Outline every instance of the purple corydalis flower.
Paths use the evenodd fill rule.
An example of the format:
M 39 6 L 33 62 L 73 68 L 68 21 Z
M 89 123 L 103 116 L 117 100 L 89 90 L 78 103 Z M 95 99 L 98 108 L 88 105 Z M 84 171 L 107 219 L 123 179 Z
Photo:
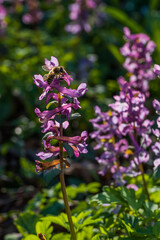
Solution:
M 135 184 L 131 184 L 127 185 L 128 190 L 129 189 L 132 189 L 136 191 L 139 189 Z
M 140 91 L 146 95 L 146 96 L 150 96 L 148 91 L 149 87 L 149 81 L 154 79 L 155 77 L 151 67 L 152 61 L 151 53 L 154 51 L 155 47 L 156 46 L 154 42 L 150 40 L 150 39 L 147 35 L 142 33 L 136 34 L 131 34 L 130 30 L 126 27 L 124 29 L 124 35 L 127 42 L 124 45 L 120 50 L 122 55 L 126 57 L 126 59 L 123 66 L 128 71 L 129 79 L 132 85 L 135 89 Z
M 96 25 L 98 26 L 102 24 L 103 24 L 104 20 L 106 17 L 105 8 L 105 4 L 100 2 L 96 0 L 75 0 L 75 3 L 69 5 L 69 9 L 70 13 L 69 15 L 71 22 L 65 26 L 65 29 L 67 32 L 71 32 L 73 34 L 78 34 L 82 32 L 87 32 L 87 33 L 91 31 L 92 25 Z
M 121 80 L 120 85 L 122 90 L 120 92 L 119 96 L 115 96 L 114 95 L 115 103 L 109 105 L 117 114 L 118 119 L 119 117 L 119 129 L 121 133 L 121 134 L 126 135 L 129 131 L 134 132 L 136 128 L 137 133 L 141 134 L 142 132 L 146 132 L 149 128 L 149 127 L 153 125 L 153 120 L 152 122 L 148 120 L 146 121 L 145 117 L 147 116 L 149 112 L 147 108 L 144 106 L 145 100 L 145 95 L 140 92 L 133 89 L 132 90 L 132 85 L 123 80 L 123 83 Z
M 97 118 L 89 120 L 92 122 L 95 131 L 90 134 L 92 138 L 96 139 L 98 145 L 95 145 L 94 149 L 102 148 L 103 152 L 100 157 L 95 158 L 105 168 L 99 172 L 104 176 L 109 169 L 117 185 L 122 185 L 126 183 L 122 176 L 136 176 L 140 174 L 138 168 L 139 164 L 148 162 L 149 156 L 147 149 L 151 144 L 152 141 L 150 137 L 151 129 L 154 122 L 147 119 L 146 118 L 149 113 L 148 109 L 145 106 L 145 95 L 139 91 L 134 90 L 131 83 L 126 82 L 124 78 L 121 77 L 119 80 L 120 88 L 121 89 L 119 95 L 114 96 L 115 102 L 108 105 L 113 109 L 103 113 L 99 107 L 95 107 L 95 111 Z M 121 165 L 119 159 L 123 159 L 123 162 L 125 162 L 125 167 Z
M 60 66 L 59 65 L 58 59 L 52 56 L 51 55 L 51 59 L 49 62 L 49 60 L 45 58 L 45 64 L 48 69 L 48 71 L 52 70 L 53 66 L 54 67 Z
M 160 78 L 160 66 L 156 64 L 155 63 L 153 70 L 156 75 Z
M 160 102 L 156 99 L 154 99 L 153 102 L 153 106 L 155 109 L 157 114 L 160 115 Z
M 70 14 L 69 16 L 72 21 L 70 24 L 66 25 L 65 29 L 66 29 L 67 32 L 70 32 L 74 34 L 77 34 L 82 31 L 89 32 L 91 29 L 91 27 L 89 23 L 88 24 L 89 14 L 89 9 L 93 9 L 96 8 L 97 4 L 96 5 L 96 0 L 91 0 L 93 1 L 87 0 L 75 0 L 77 1 L 69 6 Z
M 6 10 L 1 4 L 0 6 L 0 21 L 1 21 L 5 18 L 7 13 L 6 14 Z
M 67 142 L 70 144 L 70 143 L 74 145 L 76 145 L 76 146 L 80 153 L 86 153 L 88 152 L 86 148 L 87 144 L 86 145 L 86 141 L 88 137 L 86 130 L 85 132 L 84 130 L 81 134 L 81 136 L 70 137 L 62 136 L 52 136 L 52 135 L 48 137 L 47 136 L 46 143 L 46 144 L 50 144 L 49 143 L 51 139 L 55 139 L 60 141 Z
M 4 33 L 7 26 L 7 22 L 6 22 L 5 18 L 7 14 L 7 12 L 3 5 L 2 6 L 0 2 L 0 34 L 3 34 Z
M 155 159 L 154 164 L 155 168 L 159 166 L 160 164 L 160 130 L 158 129 L 152 129 L 153 134 L 155 135 L 157 139 L 156 143 L 152 146 L 152 150 L 153 152 L 158 158 Z M 154 99 L 153 102 L 153 106 L 155 109 L 157 114 L 160 115 L 160 103 L 157 99 Z M 157 119 L 157 125 L 159 129 L 160 127 L 160 116 Z
M 60 73 L 51 75 L 52 78 L 50 82 L 45 81 L 41 75 L 35 75 L 33 81 L 38 87 L 43 89 L 43 93 L 40 95 L 39 100 L 41 100 L 46 96 L 47 109 L 41 112 L 39 108 L 36 108 L 35 111 L 41 123 L 43 123 L 42 128 L 42 132 L 46 134 L 43 139 L 44 150 L 36 155 L 42 160 L 45 160 L 60 155 L 60 151 L 67 152 L 64 146 L 60 148 L 60 146 L 53 146 L 51 140 L 54 139 L 58 141 L 69 145 L 73 150 L 75 156 L 78 157 L 80 153 L 87 153 L 87 146 L 86 142 L 87 138 L 87 132 L 83 131 L 80 136 L 70 137 L 61 135 L 61 128 L 66 129 L 69 125 L 69 119 L 73 109 L 75 110 L 80 108 L 80 103 L 77 98 L 83 96 L 87 90 L 85 83 L 81 83 L 77 89 L 73 89 L 65 87 L 62 84 L 66 82 L 69 86 L 72 79 L 68 74 L 64 68 L 60 66 L 58 61 L 55 57 L 51 57 L 50 61 L 45 58 L 45 68 L 43 65 L 43 69 L 48 71 L 49 73 L 55 70 L 53 68 L 62 68 Z M 56 159 L 51 162 L 46 162 L 44 163 L 36 159 L 36 168 L 37 172 L 49 169 L 55 167 L 60 164 L 60 159 Z M 64 158 L 63 162 L 67 168 L 69 164 Z M 51 110 L 50 106 L 53 106 L 54 103 L 55 108 Z M 53 102 L 49 101 L 53 99 Z M 63 118 L 64 120 L 60 119 Z
M 68 119 L 69 117 L 70 112 L 71 114 L 72 108 L 77 109 L 81 106 L 79 106 L 79 101 L 75 98 L 73 103 L 64 104 L 63 106 L 55 108 L 56 109 L 50 110 L 46 110 L 42 112 L 37 108 L 35 110 L 36 115 L 39 117 L 40 122 L 44 123 L 51 119 L 54 119 L 56 115 L 56 114 L 60 113 L 67 116 Z
M 39 8 L 39 1 L 35 0 L 34 1 L 32 0 L 28 0 L 27 3 L 28 8 L 28 12 L 27 13 L 23 15 L 22 20 L 24 24 L 38 24 L 42 18 L 43 17 L 43 13 L 42 12 Z

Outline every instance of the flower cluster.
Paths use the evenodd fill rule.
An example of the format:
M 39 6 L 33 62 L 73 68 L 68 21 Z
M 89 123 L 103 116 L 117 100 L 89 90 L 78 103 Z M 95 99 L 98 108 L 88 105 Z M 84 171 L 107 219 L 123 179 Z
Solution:
M 70 14 L 71 15 L 69 15 L 72 22 L 67 25 L 66 26 L 65 28 L 67 32 L 70 32 L 74 34 L 78 34 L 78 33 L 83 31 L 88 32 L 91 30 L 91 27 L 88 21 L 89 17 L 89 11 L 95 9 L 96 9 L 97 5 L 97 1 L 95 0 L 76 0 L 75 3 L 74 3 L 69 6 Z
M 154 166 L 157 167 L 160 165 L 160 129 L 159 131 L 160 125 L 160 102 L 158 100 L 154 99 L 153 103 L 153 107 L 155 108 L 157 115 L 159 115 L 158 120 L 157 118 L 157 123 L 158 129 L 153 129 L 152 131 L 154 135 L 155 135 L 158 140 L 152 147 L 152 149 L 157 158 L 156 158 L 154 162 Z M 155 63 L 153 70 L 158 77 L 160 78 L 160 66 L 156 64 Z
M 150 39 L 147 35 L 142 33 L 138 34 L 131 34 L 129 29 L 126 26 L 124 29 L 124 34 L 126 41 L 124 45 L 120 50 L 122 55 L 126 57 L 125 61 L 123 65 L 124 67 L 128 72 L 129 79 L 132 85 L 135 89 L 140 91 L 146 95 L 148 98 L 149 94 L 148 90 L 149 88 L 149 81 L 154 79 L 156 77 L 155 76 L 151 68 L 152 60 L 151 53 L 154 51 L 155 47 L 155 43 L 152 41 Z
M 42 11 L 39 8 L 39 1 L 37 0 L 29 0 L 27 1 L 28 13 L 24 14 L 22 18 L 23 23 L 26 24 L 36 24 L 42 19 L 43 15 Z
M 3 34 L 7 26 L 7 21 L 6 23 L 5 19 L 7 13 L 6 10 L 2 4 L 2 1 L 0 4 L 0 34 Z
M 145 95 L 139 91 L 133 90 L 131 83 L 126 82 L 123 78 L 119 78 L 119 82 L 121 90 L 119 95 L 114 96 L 115 102 L 108 105 L 113 109 L 105 113 L 101 111 L 97 106 L 95 110 L 97 118 L 91 120 L 92 124 L 96 131 L 91 133 L 91 137 L 96 139 L 98 143 L 95 148 L 96 149 L 103 147 L 104 152 L 102 154 L 97 160 L 98 162 L 103 164 L 104 168 L 100 173 L 104 176 L 109 168 L 112 174 L 113 172 L 113 177 L 118 184 L 124 184 L 123 175 L 134 176 L 138 174 L 137 168 L 140 164 L 149 160 L 149 155 L 147 149 L 151 144 L 150 131 L 153 121 L 150 121 L 146 118 L 149 112 L 147 108 L 144 106 L 145 100 Z M 121 166 L 121 162 L 123 162 L 125 166 Z
M 63 143 L 62 152 L 73 152 L 76 157 L 78 157 L 80 153 L 87 153 L 86 145 L 87 135 L 87 131 L 82 131 L 81 136 L 77 136 L 71 137 L 63 136 L 63 129 L 68 128 L 69 124 L 69 119 L 76 116 L 76 114 L 72 114 L 72 109 L 76 110 L 80 107 L 80 103 L 77 98 L 82 96 L 86 93 L 87 89 L 85 83 L 81 83 L 77 89 L 71 89 L 61 85 L 65 82 L 69 86 L 72 79 L 67 73 L 65 69 L 61 65 L 60 67 L 58 61 L 55 57 L 51 57 L 50 61 L 45 58 L 45 64 L 42 69 L 48 70 L 49 73 L 43 77 L 40 75 L 34 75 L 34 83 L 39 87 L 43 89 L 43 93 L 39 97 L 40 102 L 45 96 L 47 106 L 45 111 L 41 112 L 39 108 L 36 108 L 35 111 L 39 119 L 42 124 L 42 132 L 46 134 L 43 138 L 43 144 L 45 151 L 37 154 L 37 155 L 41 160 L 45 160 L 52 157 L 58 156 L 60 153 L 60 146 L 54 146 L 53 141 L 57 141 Z M 59 158 L 49 162 L 36 160 L 36 171 L 39 172 L 43 170 L 55 167 L 61 162 Z M 66 159 L 63 159 L 63 163 L 67 166 L 70 166 Z M 48 110 L 54 105 L 55 107 L 54 109 Z

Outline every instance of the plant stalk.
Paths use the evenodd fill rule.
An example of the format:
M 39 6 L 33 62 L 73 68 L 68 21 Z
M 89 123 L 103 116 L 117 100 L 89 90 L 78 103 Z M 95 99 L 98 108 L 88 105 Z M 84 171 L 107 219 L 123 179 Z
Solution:
M 150 201 L 150 198 L 148 190 L 146 181 L 144 175 L 144 171 L 143 164 L 141 163 L 139 163 L 139 168 L 141 172 L 143 182 L 144 186 L 144 187 L 148 201 Z
M 72 240 L 76 240 L 77 239 L 76 236 L 73 223 L 71 215 L 71 211 L 69 205 L 66 189 L 64 174 L 63 161 L 63 146 L 62 141 L 59 141 L 60 153 L 60 164 L 61 172 L 59 176 L 61 184 L 61 186 L 64 202 L 65 208 L 67 215 L 70 228 L 71 236 Z M 58 96 L 58 104 L 60 108 L 61 106 L 61 95 L 59 91 Z M 60 125 L 60 136 L 63 136 L 63 127 L 61 122 Z
M 138 161 L 138 165 L 141 173 L 142 179 L 144 186 L 144 190 L 145 190 L 148 201 L 150 201 L 150 198 L 147 185 L 144 175 L 144 171 L 143 164 L 139 161 L 139 157 L 137 156 Z M 135 148 L 135 149 L 139 149 L 140 148 L 138 143 L 135 138 L 136 138 L 136 132 L 135 135 L 134 133 L 135 137 L 130 133 L 129 135 L 132 142 Z

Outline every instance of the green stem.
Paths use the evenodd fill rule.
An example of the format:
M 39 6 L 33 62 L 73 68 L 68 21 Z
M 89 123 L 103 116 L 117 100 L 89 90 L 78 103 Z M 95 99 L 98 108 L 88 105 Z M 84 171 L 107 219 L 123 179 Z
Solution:
M 144 171 L 143 164 L 139 161 L 139 157 L 137 156 L 138 161 L 138 165 L 142 176 L 142 180 L 144 185 L 144 187 L 148 201 L 150 201 L 150 198 L 148 190 L 146 180 L 145 182 Z M 133 146 L 134 144 L 135 149 L 139 149 L 140 148 L 137 141 L 137 134 L 135 130 L 134 135 L 134 137 L 131 133 L 129 134 L 131 141 L 132 139 Z
M 150 198 L 148 190 L 146 181 L 144 176 L 144 172 L 143 165 L 142 163 L 139 163 L 139 168 L 141 172 L 143 182 L 144 186 L 144 187 L 148 201 L 150 201 Z
M 73 223 L 71 215 L 71 211 L 69 205 L 66 189 L 65 181 L 64 176 L 63 159 L 63 146 L 62 141 L 59 141 L 60 153 L 60 164 L 61 172 L 59 176 L 60 178 L 62 192 L 65 206 L 65 208 L 67 215 L 70 228 L 70 229 L 72 240 L 76 240 L 76 236 Z M 60 91 L 58 94 L 59 98 L 57 99 L 59 99 L 58 104 L 60 108 L 61 105 L 61 96 Z M 60 136 L 63 136 L 63 127 L 61 122 L 60 127 Z

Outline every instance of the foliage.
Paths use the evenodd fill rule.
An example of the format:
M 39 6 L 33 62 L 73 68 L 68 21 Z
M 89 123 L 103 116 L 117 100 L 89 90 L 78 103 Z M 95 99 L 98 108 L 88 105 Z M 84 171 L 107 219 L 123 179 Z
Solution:
M 78 186 L 71 186 L 67 187 L 67 191 L 70 201 L 70 205 L 75 207 L 72 211 L 73 221 L 76 231 L 77 239 L 91 239 L 95 240 L 106 239 L 159 239 L 160 230 L 159 226 L 160 218 L 159 204 L 154 199 L 153 194 L 159 195 L 160 191 L 156 192 L 159 188 L 159 183 L 155 189 L 154 182 L 149 179 L 147 181 L 149 186 L 149 190 L 152 201 L 146 200 L 144 194 L 142 194 L 143 188 L 141 176 L 134 179 L 138 184 L 140 186 L 138 191 L 124 187 L 117 187 L 117 188 L 106 186 L 103 187 L 103 191 L 93 196 L 88 196 L 88 193 L 96 193 L 99 189 L 99 183 L 92 183 L 87 185 L 81 184 Z M 23 235 L 24 239 L 37 239 L 37 235 L 42 232 L 46 236 L 47 240 L 54 239 L 70 239 L 68 222 L 66 213 L 60 213 L 64 208 L 62 201 L 62 194 L 60 190 L 60 185 L 58 184 L 53 189 L 45 190 L 41 194 L 39 193 L 28 203 L 24 212 L 20 214 L 15 223 L 21 234 Z M 79 194 L 83 194 L 83 200 L 79 200 Z M 58 210 L 58 203 L 62 205 Z
M 44 190 L 41 194 L 39 193 L 28 203 L 24 212 L 20 214 L 18 218 L 14 221 L 17 228 L 24 238 L 25 239 L 37 239 L 37 235 L 40 233 L 43 233 L 47 239 L 61 239 L 62 235 L 65 239 L 69 239 L 70 236 L 68 232 L 69 230 L 69 226 L 67 216 L 65 213 L 60 213 L 64 208 L 64 204 L 62 200 L 62 194 L 60 188 L 60 184 L 58 184 L 51 190 Z M 70 200 L 70 203 L 76 207 L 74 210 L 73 222 L 76 230 L 77 235 L 77 239 L 90 239 L 93 235 L 93 226 L 97 226 L 98 224 L 102 222 L 102 219 L 94 216 L 93 212 L 90 208 L 88 203 L 84 201 L 79 201 L 78 196 L 80 194 L 84 196 L 84 200 L 87 193 L 95 193 L 99 190 L 100 184 L 95 182 L 87 185 L 81 184 L 78 186 L 71 186 L 67 187 L 67 193 Z M 57 231 L 57 226 L 60 225 L 63 233 L 56 233 L 53 231 Z M 74 211 L 78 208 L 78 211 Z
M 72 85 L 75 89 L 82 82 L 87 82 L 88 90 L 86 96 L 82 99 L 81 120 L 75 120 L 80 115 L 71 115 L 70 119 L 75 119 L 72 125 L 71 133 L 78 134 L 79 130 L 85 129 L 89 132 L 93 131 L 92 127 L 88 120 L 94 117 L 94 106 L 99 105 L 103 112 L 108 110 L 108 104 L 112 102 L 112 96 L 118 93 L 117 77 L 125 73 L 122 67 L 124 59 L 120 53 L 119 49 L 124 43 L 122 30 L 124 25 L 130 28 L 132 33 L 146 33 L 156 44 L 156 49 L 153 58 L 154 62 L 160 63 L 160 40 L 159 15 L 160 5 L 158 0 L 136 1 L 124 0 L 102 1 L 102 20 L 101 24 L 96 24 L 96 16 L 90 12 L 92 28 L 90 32 L 82 32 L 76 35 L 65 32 L 65 26 L 70 23 L 69 7 L 74 1 L 57 0 L 53 1 L 47 0 L 39 0 L 39 8 L 43 13 L 42 19 L 35 24 L 24 24 L 23 17 L 28 11 L 27 1 L 5 1 L 1 1 L 7 11 L 5 18 L 6 26 L 5 30 L 0 29 L 0 74 L 1 78 L 0 85 L 0 107 L 1 111 L 0 118 L 1 131 L 0 160 L 0 183 L 2 198 L 0 203 L 1 211 L 0 215 L 1 239 L 5 235 L 4 228 L 8 230 L 5 240 L 12 240 L 20 238 L 31 240 L 38 239 L 38 233 L 43 232 L 47 239 L 70 239 L 63 203 L 59 183 L 52 189 L 43 188 L 45 184 L 56 183 L 57 179 L 53 180 L 53 171 L 49 172 L 43 179 L 35 174 L 34 166 L 35 154 L 40 150 L 40 138 L 39 125 L 34 113 L 35 106 L 42 108 L 37 101 L 40 91 L 34 86 L 32 77 L 34 73 L 44 74 L 41 68 L 44 57 L 50 59 L 51 54 L 56 56 L 68 72 L 77 81 Z M 149 159 L 149 166 L 145 167 L 145 178 L 149 189 L 150 201 L 146 201 L 141 176 L 128 179 L 128 184 L 136 184 L 139 188 L 138 192 L 124 187 L 117 188 L 105 186 L 100 194 L 99 183 L 72 185 L 66 188 L 77 233 L 77 240 L 90 239 L 96 240 L 111 239 L 147 239 L 160 239 L 160 214 L 159 210 L 160 194 L 160 185 L 159 180 L 160 168 L 155 168 L 152 176 L 150 169 L 152 159 Z M 150 97 L 145 104 L 149 107 L 152 120 L 156 118 L 151 104 L 152 98 L 159 98 L 160 85 L 158 79 L 150 83 Z M 92 145 L 89 140 L 88 153 L 85 160 L 81 154 L 78 160 L 72 159 L 76 162 L 95 161 Z M 103 184 L 109 184 L 113 181 L 108 173 L 102 180 Z M 12 222 L 13 218 L 20 235 L 13 233 Z M 83 180 L 70 177 L 68 181 L 74 184 Z M 94 197 L 89 196 L 98 193 Z M 59 174 L 54 170 L 55 175 Z M 48 108 L 52 107 L 51 103 Z

